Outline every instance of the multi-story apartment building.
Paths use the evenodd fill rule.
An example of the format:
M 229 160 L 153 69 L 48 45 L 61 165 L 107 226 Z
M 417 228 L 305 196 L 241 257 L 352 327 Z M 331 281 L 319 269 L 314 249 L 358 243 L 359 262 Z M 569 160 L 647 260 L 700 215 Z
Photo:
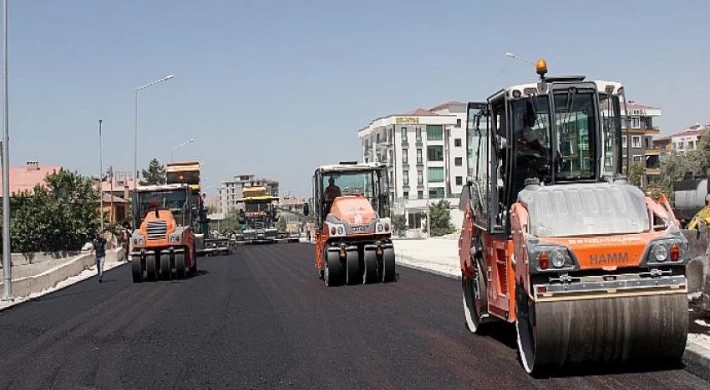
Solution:
M 622 144 L 624 163 L 625 166 L 627 164 L 629 151 L 631 156 L 631 164 L 638 163 L 643 164 L 645 168 L 646 176 L 644 184 L 651 184 L 659 181 L 660 169 L 660 150 L 654 146 L 653 137 L 660 134 L 660 129 L 653 124 L 654 118 L 661 116 L 662 112 L 661 109 L 644 105 L 638 104 L 633 101 L 628 101 L 625 110 L 622 105 Z M 627 137 L 627 129 L 629 134 Z
M 667 153 L 674 152 L 684 154 L 690 151 L 697 149 L 699 146 L 700 139 L 703 133 L 710 130 L 710 125 L 705 125 L 697 124 L 680 132 L 654 140 L 654 147 L 660 150 L 661 157 Z
M 237 200 L 243 198 L 243 190 L 245 187 L 258 186 L 264 186 L 271 195 L 277 197 L 279 196 L 279 182 L 277 181 L 264 178 L 258 178 L 252 174 L 243 174 L 239 175 L 236 175 L 233 180 L 223 182 L 218 192 L 219 203 L 219 213 L 225 213 L 241 206 L 237 204 Z
M 428 110 L 420 108 L 401 115 L 390 115 L 373 120 L 368 126 L 357 131 L 362 144 L 362 159 L 366 162 L 378 161 L 387 163 L 389 171 L 390 190 L 394 213 L 406 215 L 410 229 L 421 229 L 423 213 L 425 214 L 430 200 L 449 199 L 456 204 L 466 177 L 468 160 L 465 146 L 466 104 L 459 102 L 448 102 Z M 460 224 L 460 218 L 452 217 L 452 223 Z M 453 214 L 458 210 L 452 210 Z

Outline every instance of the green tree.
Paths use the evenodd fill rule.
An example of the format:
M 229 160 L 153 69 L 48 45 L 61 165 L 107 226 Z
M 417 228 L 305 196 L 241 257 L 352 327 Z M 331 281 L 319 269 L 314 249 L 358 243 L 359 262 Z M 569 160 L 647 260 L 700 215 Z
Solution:
M 643 181 L 643 177 L 645 172 L 645 168 L 643 162 L 635 162 L 631 167 L 629 178 L 629 183 L 640 188 L 642 188 Z
M 149 166 L 147 170 L 142 170 L 143 180 L 139 183 L 142 185 L 157 185 L 166 183 L 166 171 L 164 166 L 155 158 L 150 161 Z
M 45 177 L 45 186 L 37 185 L 31 193 L 27 191 L 15 194 L 11 198 L 11 235 L 13 252 L 40 252 L 71 251 L 78 250 L 91 239 L 99 227 L 98 214 L 98 193 L 92 186 L 91 179 L 74 172 L 61 171 Z
M 277 223 L 277 227 L 278 231 L 283 232 L 285 232 L 287 228 L 287 224 L 286 217 L 282 215 L 281 215 L 278 220 Z
M 395 215 L 392 220 L 392 228 L 395 234 L 399 235 L 403 235 L 406 230 L 407 224 L 407 222 L 406 218 L 404 214 L 398 214 L 400 215 Z
M 456 231 L 451 222 L 450 207 L 450 203 L 445 200 L 440 200 L 439 202 L 431 204 L 429 210 L 429 221 L 431 232 L 430 231 L 431 236 L 440 236 L 452 233 Z
M 218 225 L 220 230 L 229 231 L 239 231 L 238 215 L 238 211 L 235 209 L 228 211 L 224 219 L 220 220 L 219 223 L 215 220 L 210 222 L 210 229 L 217 229 Z

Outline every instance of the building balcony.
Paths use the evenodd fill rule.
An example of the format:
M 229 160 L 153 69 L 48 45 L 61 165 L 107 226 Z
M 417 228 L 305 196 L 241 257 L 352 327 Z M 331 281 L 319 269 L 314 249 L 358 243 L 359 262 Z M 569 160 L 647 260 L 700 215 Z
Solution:
M 656 127 L 651 127 L 653 128 L 646 128 L 644 131 L 645 134 L 650 135 L 660 135 L 661 131 L 660 129 Z
M 653 168 L 648 168 L 648 166 L 645 170 L 645 173 L 648 175 L 660 175 L 660 169 L 659 167 Z
M 656 155 L 660 155 L 660 153 L 661 151 L 659 147 L 655 147 L 651 148 L 646 148 L 645 151 L 645 155 L 647 156 Z

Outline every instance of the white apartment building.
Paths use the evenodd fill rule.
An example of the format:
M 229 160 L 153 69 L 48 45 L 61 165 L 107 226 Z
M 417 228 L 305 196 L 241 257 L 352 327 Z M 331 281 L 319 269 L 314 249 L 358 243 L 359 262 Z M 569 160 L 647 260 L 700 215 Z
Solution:
M 268 193 L 275 197 L 279 197 L 279 182 L 273 180 L 262 178 L 258 178 L 251 174 L 242 174 L 235 176 L 233 180 L 223 182 L 218 191 L 218 197 L 219 213 L 226 213 L 231 210 L 238 208 L 237 200 L 243 198 L 243 190 L 245 187 L 258 186 L 265 186 Z
M 463 218 L 456 208 L 461 191 L 467 177 L 468 167 L 465 136 L 467 119 L 466 103 L 451 101 L 428 110 L 420 108 L 401 115 L 390 115 L 373 120 L 368 126 L 358 130 L 358 137 L 362 144 L 362 159 L 366 162 L 386 162 L 390 168 L 390 188 L 394 214 L 404 214 L 407 219 L 409 229 L 420 229 L 422 224 L 422 217 L 426 212 L 429 202 L 447 199 L 452 205 L 452 223 L 459 229 Z

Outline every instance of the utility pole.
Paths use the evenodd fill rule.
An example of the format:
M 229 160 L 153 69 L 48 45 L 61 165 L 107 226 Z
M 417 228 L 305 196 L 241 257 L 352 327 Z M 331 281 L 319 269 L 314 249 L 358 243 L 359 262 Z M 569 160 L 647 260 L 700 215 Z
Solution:
M 99 122 L 99 158 L 100 162 L 99 179 L 99 184 L 100 206 L 100 227 L 99 232 L 103 235 L 104 229 L 104 214 L 103 191 L 103 178 L 104 172 L 103 174 L 102 153 L 102 119 L 99 119 L 98 124 Z
M 12 300 L 11 252 L 10 227 L 10 209 L 9 164 L 9 123 L 8 116 L 9 112 L 8 93 L 8 0 L 3 0 L 3 27 L 4 31 L 3 38 L 3 94 L 4 98 L 3 111 L 3 130 L 2 153 L 2 178 L 3 196 L 2 200 L 3 220 L 3 259 L 4 281 L 4 300 Z

